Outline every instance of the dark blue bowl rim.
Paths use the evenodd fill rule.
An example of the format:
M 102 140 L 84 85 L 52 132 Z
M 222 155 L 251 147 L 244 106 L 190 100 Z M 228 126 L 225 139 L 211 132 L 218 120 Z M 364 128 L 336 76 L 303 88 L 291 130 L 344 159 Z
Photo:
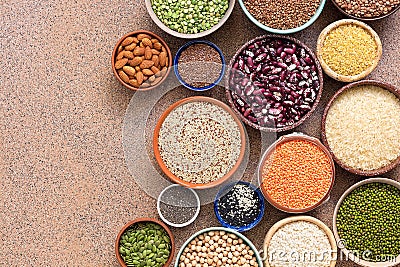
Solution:
M 177 78 L 182 85 L 191 90 L 196 91 L 205 91 L 210 89 L 214 87 L 218 84 L 220 83 L 223 78 L 226 67 L 225 59 L 221 49 L 218 46 L 211 42 L 206 40 L 194 40 L 188 42 L 179 48 L 174 58 L 173 64 L 174 66 L 174 71 Z M 183 51 L 190 46 L 196 44 L 205 44 L 210 46 L 216 50 L 219 53 L 221 60 L 222 67 L 219 78 L 211 84 L 203 87 L 194 87 L 186 83 L 182 78 L 179 73 L 178 68 L 178 64 L 180 56 Z
M 260 189 L 254 185 L 248 182 L 244 181 L 237 181 L 228 184 L 221 188 L 218 192 L 215 198 L 214 203 L 214 212 L 218 220 L 222 226 L 231 229 L 241 232 L 247 231 L 251 229 L 257 225 L 262 219 L 264 214 L 265 208 L 265 202 L 264 198 Z M 247 225 L 238 227 L 239 226 L 233 226 L 225 222 L 220 215 L 218 209 L 217 205 L 221 194 L 225 192 L 236 184 L 243 184 L 248 186 L 256 192 L 258 197 L 260 200 L 260 212 L 256 219 L 251 223 Z

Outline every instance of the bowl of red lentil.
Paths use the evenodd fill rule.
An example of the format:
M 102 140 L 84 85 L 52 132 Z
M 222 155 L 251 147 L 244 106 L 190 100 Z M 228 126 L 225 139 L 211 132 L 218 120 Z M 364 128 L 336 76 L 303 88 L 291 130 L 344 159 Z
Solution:
M 239 4 L 246 15 L 253 23 L 262 29 L 275 34 L 291 34 L 303 30 L 313 24 L 321 14 L 325 4 L 326 0 L 302 0 L 298 1 L 286 0 L 278 1 L 260 0 L 256 1 L 250 0 L 239 0 Z
M 260 161 L 257 172 L 262 193 L 269 203 L 280 210 L 289 213 L 304 213 L 312 210 L 329 200 L 335 177 L 335 169 L 333 160 L 328 150 L 317 138 L 311 137 L 301 133 L 294 133 L 288 135 L 282 136 L 265 151 Z
M 400 90 L 388 83 L 372 80 L 364 80 L 348 84 L 335 93 L 328 103 L 324 111 L 322 121 L 322 140 L 337 164 L 344 169 L 355 174 L 365 176 L 375 176 L 388 172 L 400 164 L 400 130 L 398 126 L 400 123 Z
M 332 0 L 333 3 L 340 12 L 344 14 L 350 18 L 365 21 L 372 21 L 382 19 L 392 15 L 399 10 L 400 6 L 400 0 L 376 1 L 372 1 L 356 0 L 352 1 L 338 0 Z
M 218 186 L 227 180 L 236 172 L 244 157 L 246 145 L 246 135 L 244 127 L 240 120 L 226 104 L 216 99 L 202 96 L 194 96 L 177 101 L 166 109 L 157 122 L 153 137 L 153 149 L 156 161 L 164 173 L 170 180 L 183 186 L 198 189 L 203 189 Z
M 382 56 L 382 44 L 378 35 L 371 27 L 364 23 L 353 19 L 344 19 L 332 23 L 322 30 L 318 38 L 316 54 L 325 73 L 332 78 L 344 82 L 352 82 L 360 80 L 369 75 L 377 66 Z

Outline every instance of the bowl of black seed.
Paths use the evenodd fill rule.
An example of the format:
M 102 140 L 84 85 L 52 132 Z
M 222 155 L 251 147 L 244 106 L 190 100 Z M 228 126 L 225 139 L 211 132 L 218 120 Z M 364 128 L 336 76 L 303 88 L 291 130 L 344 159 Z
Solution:
M 240 232 L 248 231 L 257 225 L 261 221 L 264 214 L 265 202 L 260 189 L 250 183 L 243 181 L 233 183 L 229 184 L 221 189 L 216 196 L 214 203 L 214 211 L 217 218 L 221 225 L 227 228 L 233 229 Z
M 174 71 L 180 83 L 189 89 L 196 91 L 205 91 L 212 88 L 222 80 L 225 70 L 225 60 L 221 49 L 213 43 L 205 40 L 195 40 L 187 43 L 178 50 L 174 59 Z
M 200 200 L 197 194 L 193 189 L 189 188 L 176 184 L 172 184 L 164 189 L 160 194 L 158 198 L 157 204 L 157 208 L 160 218 L 167 224 L 174 227 L 184 227 L 192 223 L 197 217 L 199 213 L 200 209 Z

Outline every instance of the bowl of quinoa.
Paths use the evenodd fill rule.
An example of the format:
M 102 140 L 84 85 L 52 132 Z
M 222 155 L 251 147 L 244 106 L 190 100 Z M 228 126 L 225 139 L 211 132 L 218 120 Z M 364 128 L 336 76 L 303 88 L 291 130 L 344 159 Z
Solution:
M 369 176 L 379 175 L 387 172 L 396 167 L 400 162 L 400 91 L 390 84 L 373 80 L 365 80 L 346 85 L 335 94 L 328 103 L 323 115 L 322 124 L 322 140 L 332 155 L 336 163 L 348 171 L 358 175 Z
M 268 148 L 264 153 L 259 164 L 257 173 L 261 190 L 264 196 L 271 205 L 278 209 L 288 213 L 304 213 L 312 210 L 329 200 L 335 177 L 335 169 L 333 160 L 328 150 L 317 138 L 311 137 L 301 133 L 295 133 L 287 135 L 281 137 Z
M 272 226 L 265 237 L 264 246 L 265 259 L 264 264 L 265 267 L 318 267 L 333 267 L 336 265 L 337 249 L 335 238 L 331 230 L 322 221 L 310 216 L 296 216 L 289 217 L 279 221 Z
M 371 27 L 364 23 L 353 19 L 344 19 L 332 23 L 322 30 L 318 38 L 317 43 L 317 48 L 316 53 L 319 61 L 325 73 L 332 78 L 344 82 L 352 82 L 360 80 L 369 75 L 377 66 L 382 56 L 382 44 L 378 35 Z
M 174 182 L 190 188 L 202 189 L 214 187 L 221 184 L 232 176 L 238 168 L 244 156 L 246 140 L 245 130 L 240 120 L 228 106 L 222 102 L 213 98 L 200 96 L 195 96 L 180 100 L 171 105 L 161 116 L 156 125 L 153 138 L 153 148 L 156 160 L 162 170 L 168 178 Z

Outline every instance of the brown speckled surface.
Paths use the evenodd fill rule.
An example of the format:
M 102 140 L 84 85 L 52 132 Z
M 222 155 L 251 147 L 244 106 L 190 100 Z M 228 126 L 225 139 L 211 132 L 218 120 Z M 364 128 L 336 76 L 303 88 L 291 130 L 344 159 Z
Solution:
M 157 217 L 156 201 L 137 187 L 125 164 L 122 146 L 122 128 L 125 111 L 133 94 L 121 86 L 113 76 L 110 64 L 110 56 L 115 43 L 125 33 L 138 29 L 147 29 L 159 34 L 168 42 L 173 53 L 186 41 L 169 36 L 161 31 L 150 19 L 145 9 L 144 1 L 86 1 L 34 1 L 19 0 L 15 1 L 1 1 L 0 10 L 1 15 L 0 40 L 1 44 L 0 137 L 0 266 L 118 266 L 114 254 L 114 240 L 120 228 L 128 221 L 138 217 Z M 400 41 L 400 13 L 386 19 L 369 23 L 379 35 L 383 43 L 383 57 L 377 68 L 369 77 L 389 82 L 400 87 L 400 62 L 398 48 Z M 242 44 L 252 38 L 265 33 L 249 22 L 237 4 L 231 17 L 223 27 L 207 38 L 221 47 L 228 61 Z M 361 178 L 338 168 L 334 190 L 328 203 L 309 214 L 315 216 L 331 226 L 333 210 L 336 202 L 345 190 Z M 315 50 L 318 34 L 326 25 L 343 17 L 328 0 L 321 16 L 312 26 L 300 33 L 293 35 Z M 315 113 L 302 125 L 294 130 L 318 137 L 324 104 L 342 84 L 326 77 L 326 81 L 321 101 Z M 195 223 L 183 229 L 173 229 L 179 247 L 189 235 L 202 228 L 218 225 L 210 204 L 202 208 L 199 218 Z M 260 249 L 265 234 L 274 223 L 287 215 L 268 206 L 262 223 L 246 234 Z M 254 142 L 255 151 L 250 160 L 250 170 L 255 167 L 259 151 L 257 147 L 257 132 L 248 128 L 249 135 Z M 400 167 L 384 175 L 400 181 Z M 349 262 L 339 262 L 337 266 L 355 266 Z

